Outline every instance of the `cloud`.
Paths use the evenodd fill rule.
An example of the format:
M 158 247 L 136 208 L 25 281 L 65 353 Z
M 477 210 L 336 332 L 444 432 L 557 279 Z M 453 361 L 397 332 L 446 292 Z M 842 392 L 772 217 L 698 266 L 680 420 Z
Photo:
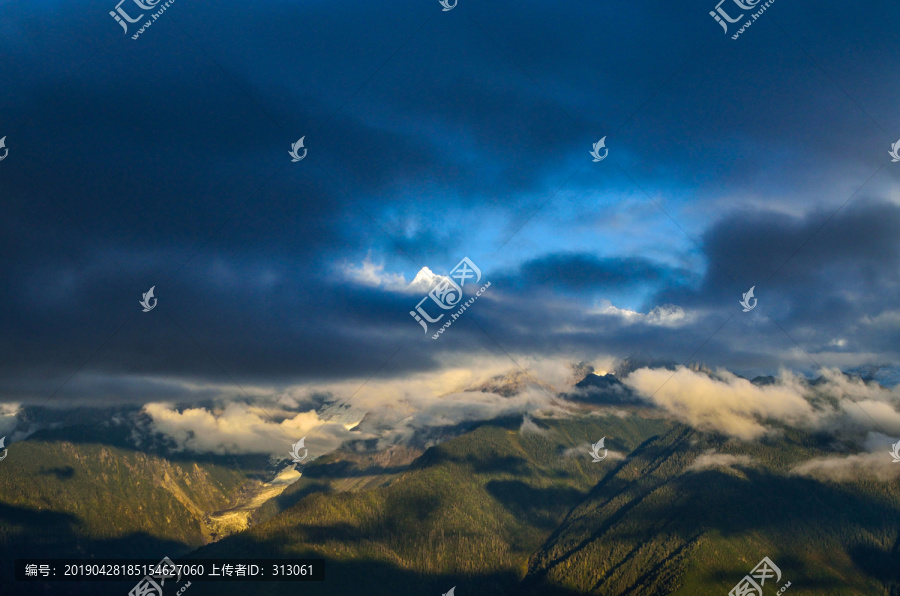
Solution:
M 428 267 L 422 267 L 411 282 L 407 282 L 403 274 L 386 272 L 384 263 L 375 264 L 368 255 L 359 267 L 348 263 L 343 265 L 341 269 L 344 279 L 353 283 L 372 288 L 380 288 L 387 291 L 405 294 L 426 294 L 438 281 L 448 278 L 434 274 Z
M 830 80 L 794 61 L 736 64 L 734 56 L 703 63 L 690 59 L 695 38 L 717 33 L 718 25 L 669 3 L 655 6 L 649 37 L 634 34 L 648 25 L 641 19 L 615 20 L 607 4 L 542 5 L 514 14 L 484 13 L 500 46 L 522 47 L 528 75 L 498 55 L 479 30 L 460 37 L 446 29 L 420 29 L 430 9 L 417 1 L 391 4 L 394 27 L 370 27 L 380 5 L 341 6 L 313 3 L 250 4 L 243 14 L 247 32 L 261 42 L 248 49 L 209 39 L 229 74 L 197 87 L 198 73 L 174 47 L 153 57 L 166 80 L 150 80 L 122 54 L 104 68 L 85 68 L 62 102 L 52 96 L 71 72 L 70 48 L 84 24 L 103 36 L 119 28 L 112 20 L 91 19 L 74 3 L 58 3 L 57 21 L 79 23 L 30 54 L 8 43 L 19 80 L 16 93 L 0 95 L 0 113 L 13 122 L 30 122 L 22 170 L 5 168 L 0 271 L 10 290 L 0 297 L 6 323 L 0 343 L 0 397 L 11 400 L 41 401 L 65 385 L 55 400 L 177 399 L 158 385 L 227 384 L 222 368 L 240 382 L 278 387 L 311 381 L 365 378 L 376 370 L 397 380 L 424 371 L 439 372 L 448 354 L 467 351 L 484 336 L 469 319 L 431 348 L 420 345 L 382 368 L 391 352 L 421 332 L 408 315 L 417 278 L 458 260 L 464 247 L 492 252 L 522 228 L 489 267 L 517 273 L 478 304 L 480 323 L 503 348 L 535 356 L 591 351 L 600 336 L 611 353 L 625 355 L 638 346 L 667 359 L 708 340 L 723 314 L 735 309 L 739 293 L 787 265 L 759 290 L 760 313 L 770 312 L 819 362 L 841 364 L 870 355 L 881 361 L 897 361 L 897 209 L 888 169 L 864 188 L 886 202 L 865 205 L 858 197 L 836 212 L 882 160 L 889 145 L 876 127 L 862 127 Z M 856 82 L 867 81 L 867 112 L 880 122 L 893 117 L 898 86 L 884 57 L 891 35 L 865 35 L 865 27 L 830 27 L 836 42 L 820 49 L 822 59 L 855 65 Z M 794 365 L 807 355 L 765 341 L 772 328 L 720 335 L 708 344 L 710 361 L 746 372 Z M 609 140 L 624 172 L 599 167 L 580 169 L 592 140 L 629 122 L 629 135 Z M 317 167 L 286 168 L 288 143 L 306 133 Z M 36 192 L 65 196 L 72 184 L 85 189 L 66 216 L 34 198 Z M 150 130 L 133 112 L 154 97 L 167 98 L 167 113 Z M 158 285 L 159 310 L 139 319 L 126 318 L 142 291 Z M 300 22 L 317 24 L 303 34 L 312 59 L 299 64 L 288 51 Z M 38 147 L 79 146 L 51 170 L 41 166 Z M 772 110 L 754 110 L 733 74 L 736 66 Z M 626 57 L 613 63 L 594 50 L 597 23 L 605 27 L 600 37 Z M 24 40 L 31 15 L 10 12 L 5 30 Z M 210 30 L 227 30 L 230 10 L 203 15 Z M 683 63 L 687 70 L 651 102 L 661 81 Z M 900 7 L 886 2 L 878 28 L 894 22 Z M 841 22 L 841 11 L 822 11 L 825 26 Z M 248 102 L 233 81 L 248 82 L 255 99 Z M 611 300 L 607 313 L 590 311 L 600 299 Z M 38 191 L 27 171 L 42 171 Z M 253 131 L 234 143 L 235 130 Z
M 679 306 L 671 305 L 656 306 L 646 314 L 627 309 L 621 309 L 615 306 L 608 300 L 602 300 L 599 306 L 589 312 L 612 317 L 618 317 L 624 324 L 640 324 L 655 326 L 677 328 L 693 323 L 696 317 L 695 313 L 689 313 Z
M 874 454 L 855 454 L 842 457 L 830 457 L 814 459 L 792 468 L 791 473 L 797 475 L 810 477 L 821 480 L 831 480 L 839 482 L 849 482 L 867 478 L 873 478 L 881 481 L 888 482 L 900 478 L 900 467 L 893 463 L 889 456 L 886 452 L 884 455 Z
M 699 430 L 718 433 L 748 441 L 779 432 L 782 425 L 809 430 L 858 433 L 878 430 L 900 436 L 900 390 L 886 388 L 876 383 L 845 375 L 838 370 L 822 368 L 818 380 L 811 382 L 783 369 L 772 383 L 758 385 L 724 370 L 709 372 L 679 367 L 674 371 L 663 368 L 644 367 L 630 373 L 623 381 L 640 398 L 655 405 L 674 418 Z
M 891 453 L 892 447 L 892 438 L 879 433 L 870 432 L 865 442 L 865 447 L 868 453 L 860 453 L 843 456 L 832 456 L 812 459 L 794 466 L 791 470 L 791 474 L 810 477 L 820 480 L 827 480 L 839 482 L 849 482 L 866 479 L 873 479 L 885 482 L 889 482 L 900 478 L 900 465 L 894 463 Z
M 554 395 L 573 383 L 571 366 L 563 361 L 523 358 L 522 362 L 535 378 L 548 379 L 539 386 L 529 382 L 519 383 L 520 375 L 510 374 L 508 359 L 481 358 L 475 366 L 450 366 L 441 373 L 413 375 L 403 381 L 377 380 L 298 385 L 256 400 L 253 405 L 243 402 L 232 402 L 220 407 L 178 407 L 171 403 L 147 403 L 142 410 L 151 418 L 153 430 L 171 438 L 179 448 L 196 452 L 286 454 L 293 442 L 304 436 L 311 455 L 317 456 L 335 449 L 345 440 L 377 438 L 382 447 L 428 436 L 434 429 L 501 417 L 524 415 L 523 432 L 542 432 L 528 415 L 559 416 L 568 414 L 568 406 Z M 471 389 L 499 378 L 515 379 L 515 391 L 498 393 Z
M 809 246 L 796 256 L 805 266 L 797 272 L 791 259 L 784 274 L 756 287 L 761 307 L 715 333 L 726 316 L 740 310 L 737 301 L 754 281 L 739 286 L 713 266 L 695 280 L 682 280 L 681 269 L 658 261 L 552 253 L 544 259 L 525 259 L 518 270 L 515 256 L 507 270 L 519 273 L 500 284 L 485 266 L 485 277 L 494 281 L 489 297 L 479 301 L 475 321 L 457 324 L 437 342 L 413 344 L 425 335 L 409 314 L 435 275 L 430 268 L 416 266 L 413 282 L 392 260 L 385 264 L 370 256 L 355 262 L 348 253 L 368 250 L 361 241 L 321 263 L 304 262 L 308 255 L 271 259 L 270 254 L 295 255 L 296 246 L 217 247 L 212 255 L 202 251 L 187 264 L 177 292 L 165 284 L 156 284 L 161 309 L 129 321 L 118 332 L 102 308 L 133 303 L 153 282 L 125 291 L 119 273 L 106 256 L 72 250 L 63 261 L 37 253 L 8 273 L 21 294 L 0 298 L 0 307 L 11 314 L 9 331 L 0 341 L 10 355 L 0 366 L 0 396 L 22 403 L 42 402 L 62 386 L 53 404 L 82 399 L 168 401 L 200 397 L 190 387 L 228 384 L 221 368 L 242 385 L 286 386 L 313 380 L 363 378 L 375 372 L 398 380 L 422 371 L 439 372 L 450 356 L 464 354 L 487 334 L 505 349 L 536 357 L 595 358 L 600 335 L 607 354 L 626 355 L 638 346 L 652 357 L 672 359 L 689 346 L 705 346 L 698 358 L 746 374 L 769 374 L 782 365 L 805 370 L 810 355 L 826 366 L 897 361 L 900 327 L 892 323 L 896 307 L 892 298 L 900 287 L 889 272 L 896 270 L 897 237 L 887 234 L 881 222 L 896 223 L 898 207 L 884 203 L 847 205 L 819 234 L 828 236 L 832 227 L 843 231 L 828 241 L 853 243 L 854 262 L 828 251 L 807 256 Z M 801 238 L 816 231 L 822 214 L 812 212 L 797 216 L 770 214 L 744 219 L 730 215 L 710 225 L 702 247 L 717 262 L 769 276 L 764 267 L 792 255 Z M 190 248 L 168 246 L 156 252 L 125 251 L 141 279 L 151 279 Z M 110 341 L 86 363 L 79 360 L 87 328 Z M 803 349 L 765 319 L 770 313 Z M 566 275 L 583 275 L 592 282 L 562 282 Z M 758 246 L 760 240 L 788 251 L 783 253 Z M 152 325 L 164 311 L 174 320 Z M 409 345 L 398 358 L 388 358 L 397 347 Z M 330 236 L 319 247 L 332 249 Z M 853 234 L 842 230 L 848 226 L 859 228 Z M 35 349 L 15 350 L 20 343 Z M 863 237 L 870 223 L 872 238 Z M 266 236 L 254 228 L 252 236 Z
M 642 368 L 632 372 L 623 382 L 645 399 L 658 406 L 677 419 L 700 430 L 718 432 L 745 440 L 759 439 L 769 431 L 763 421 L 773 419 L 788 424 L 810 424 L 816 419 L 816 412 L 801 392 L 801 383 L 785 373 L 780 384 L 759 387 L 727 371 L 718 371 L 716 377 L 682 367 L 675 370 Z
M 729 469 L 735 466 L 751 466 L 755 460 L 751 457 L 746 455 L 739 455 L 712 452 L 702 454 L 685 470 L 695 472 L 713 468 L 725 468 Z
M 675 276 L 676 272 L 667 267 L 644 258 L 626 257 L 603 258 L 587 253 L 553 253 L 522 263 L 519 274 L 519 279 L 528 281 L 529 285 L 546 285 L 581 291 L 594 291 L 609 287 L 620 289 L 627 286 L 652 285 L 664 279 Z
M 0 436 L 5 436 L 17 428 L 19 421 L 19 414 L 21 410 L 21 405 L 16 403 L 0 403 Z
M 286 456 L 292 443 L 314 431 L 316 435 L 305 442 L 311 456 L 315 457 L 334 450 L 344 441 L 352 436 L 345 426 L 337 422 L 321 420 L 315 411 L 302 412 L 276 422 L 261 408 L 243 403 L 231 403 L 221 409 L 191 408 L 179 410 L 169 404 L 151 403 L 144 406 L 143 411 L 150 416 L 154 430 L 174 440 L 179 449 L 220 454 L 257 453 Z
M 519 431 L 520 434 L 529 434 L 546 435 L 547 431 L 539 426 L 528 416 L 524 416 Z
M 392 273 L 387 273 L 384 271 L 385 267 L 384 263 L 374 264 L 368 255 L 359 267 L 348 263 L 344 265 L 342 271 L 345 278 L 349 281 L 362 285 L 370 287 L 382 287 L 388 290 L 399 291 L 407 291 L 409 284 L 402 274 Z

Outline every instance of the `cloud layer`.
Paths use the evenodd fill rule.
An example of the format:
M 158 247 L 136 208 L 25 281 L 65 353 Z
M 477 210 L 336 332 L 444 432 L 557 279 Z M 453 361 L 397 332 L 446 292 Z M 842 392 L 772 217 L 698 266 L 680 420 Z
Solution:
M 524 12 L 484 3 L 440 15 L 439 5 L 403 0 L 389 6 L 220 2 L 212 12 L 177 7 L 142 37 L 136 54 L 114 20 L 74 3 L 57 5 L 40 40 L 30 38 L 33 14 L 3 7 L 6 83 L 0 102 L 10 156 L 2 165 L 5 217 L 0 220 L 0 273 L 11 291 L 0 294 L 0 400 L 16 403 L 198 401 L 249 386 L 264 388 L 441 373 L 450 359 L 477 351 L 497 357 L 619 358 L 637 351 L 683 363 L 699 348 L 697 359 L 746 375 L 894 362 L 900 358 L 898 168 L 888 162 L 889 130 L 900 130 L 893 30 L 900 6 L 881 6 L 877 21 L 830 3 L 811 20 L 800 6 L 778 5 L 778 19 L 792 23 L 805 48 L 764 24 L 726 51 L 700 51 L 723 38 L 708 14 L 671 5 L 536 5 Z M 493 288 L 437 343 L 409 316 L 434 276 L 444 275 L 465 255 L 475 260 Z M 760 303 L 754 313 L 741 314 L 736 300 L 754 284 Z M 605 134 L 611 155 L 601 163 L 591 163 L 587 150 Z M 310 152 L 303 162 L 291 163 L 286 149 L 302 135 Z M 136 300 L 153 285 L 160 304 L 150 313 L 141 313 Z M 304 60 L 287 51 L 301 35 Z M 828 68 L 827 76 L 809 66 L 809 55 Z M 596 52 L 598 38 L 618 52 Z M 233 43 L 237 24 L 248 44 Z
M 821 382 L 814 384 L 785 370 L 769 384 L 756 384 L 721 369 L 710 374 L 680 366 L 677 370 L 642 368 L 631 373 L 623 382 L 641 397 L 680 421 L 702 431 L 713 432 L 747 441 L 759 439 L 786 426 L 812 430 L 833 431 L 839 428 L 855 434 L 871 429 L 900 435 L 900 391 L 887 389 L 879 385 L 849 378 L 835 370 L 823 369 Z

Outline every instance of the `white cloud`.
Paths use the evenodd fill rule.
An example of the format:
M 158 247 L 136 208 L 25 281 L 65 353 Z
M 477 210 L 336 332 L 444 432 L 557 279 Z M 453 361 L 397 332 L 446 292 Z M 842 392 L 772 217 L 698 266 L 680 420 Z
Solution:
M 360 266 L 355 266 L 349 263 L 344 265 L 342 269 L 342 273 L 347 280 L 362 285 L 372 287 L 382 287 L 389 290 L 403 290 L 409 285 L 402 274 L 384 272 L 384 264 L 376 264 L 372 262 L 370 256 L 367 256 Z
M 712 468 L 722 468 L 731 469 L 734 465 L 745 466 L 750 466 L 755 461 L 749 456 L 709 452 L 700 455 L 686 470 L 694 472 Z
M 0 437 L 10 434 L 18 425 L 18 415 L 21 408 L 19 403 L 0 403 Z
M 599 306 L 590 311 L 590 314 L 598 314 L 617 318 L 626 324 L 633 324 L 640 323 L 653 326 L 675 328 L 684 326 L 693 323 L 697 315 L 685 311 L 682 307 L 669 304 L 655 307 L 646 314 L 627 309 L 621 309 L 615 306 L 608 300 L 602 300 Z
M 710 374 L 679 367 L 676 371 L 645 368 L 635 371 L 622 381 L 637 394 L 679 420 L 702 431 L 711 431 L 746 440 L 754 440 L 777 431 L 775 423 L 797 428 L 858 433 L 881 429 L 900 437 L 900 387 L 889 390 L 876 383 L 866 383 L 858 378 L 848 377 L 836 369 L 824 369 L 820 371 L 823 381 L 812 385 L 805 379 L 783 370 L 772 385 L 758 386 L 729 372 L 720 370 Z
M 568 416 L 584 407 L 557 397 L 558 393 L 570 393 L 587 369 L 572 362 L 591 362 L 607 371 L 616 365 L 610 358 L 570 357 L 541 358 L 513 355 L 526 375 L 505 356 L 446 354 L 441 371 L 409 375 L 403 378 L 353 379 L 330 383 L 311 383 L 275 390 L 262 386 L 243 386 L 246 393 L 236 397 L 234 387 L 201 384 L 183 385 L 191 397 L 184 403 L 168 395 L 149 400 L 144 408 L 156 430 L 173 439 L 181 449 L 217 453 L 269 453 L 286 457 L 291 444 L 305 435 L 312 455 L 317 456 L 337 448 L 348 439 L 377 439 L 381 447 L 431 439 L 432 429 L 507 416 L 527 416 L 533 419 Z M 682 367 L 676 370 L 642 368 L 620 380 L 664 414 L 703 431 L 715 432 L 751 441 L 779 431 L 780 424 L 809 429 L 862 433 L 879 427 L 900 437 L 900 388 L 892 390 L 846 377 L 835 370 L 824 370 L 825 381 L 812 386 L 804 379 L 783 370 L 773 385 L 757 386 L 726 371 L 696 372 Z M 0 411 L 0 424 L 14 424 L 15 405 Z M 628 409 L 594 411 L 598 415 L 630 415 Z M 192 396 L 201 396 L 208 405 L 190 407 Z M 530 418 L 521 427 L 522 432 L 536 432 Z
M 816 412 L 804 396 L 802 384 L 789 374 L 783 373 L 780 383 L 768 386 L 758 386 L 727 371 L 718 371 L 715 378 L 701 372 L 695 372 L 683 366 L 675 370 L 644 368 L 634 371 L 623 381 L 640 395 L 683 422 L 703 431 L 714 431 L 745 440 L 757 439 L 769 432 L 763 421 L 771 419 L 794 425 L 812 424 L 816 417 Z
M 546 431 L 537 425 L 530 417 L 526 415 L 523 418 L 522 424 L 520 426 L 519 433 L 522 434 L 529 434 L 527 433 L 542 435 L 547 435 Z
M 344 278 L 350 282 L 369 287 L 377 287 L 388 291 L 406 294 L 425 294 L 430 291 L 436 282 L 447 277 L 437 275 L 427 267 L 422 267 L 413 280 L 408 282 L 403 274 L 386 272 L 384 264 L 375 264 L 368 255 L 361 265 L 357 266 L 348 263 L 341 266 L 341 272 Z
M 203 408 L 190 408 L 179 410 L 169 404 L 159 403 L 145 404 L 143 411 L 151 417 L 155 430 L 173 439 L 181 449 L 197 452 L 207 452 L 219 454 L 252 453 L 261 453 L 286 456 L 292 443 L 314 431 L 315 435 L 305 442 L 313 457 L 332 451 L 352 435 L 340 422 L 321 421 L 315 411 L 302 412 L 276 422 L 261 408 L 244 403 L 236 402 L 214 411 Z M 284 413 L 272 414 L 280 418 Z
M 818 458 L 807 461 L 792 468 L 791 473 L 795 475 L 807 476 L 821 480 L 830 480 L 840 482 L 854 481 L 862 479 L 874 479 L 886 482 L 894 481 L 900 477 L 900 464 L 895 464 L 887 449 L 882 453 L 867 453 L 842 456 Z
M 276 394 L 256 399 L 253 406 L 239 400 L 217 408 L 195 407 L 179 408 L 168 402 L 147 403 L 143 409 L 153 420 L 153 429 L 171 438 L 183 449 L 201 452 L 226 453 L 269 453 L 286 456 L 291 444 L 304 435 L 311 454 L 320 455 L 336 448 L 347 439 L 378 438 L 382 447 L 407 441 L 418 432 L 432 428 L 513 415 L 559 416 L 568 414 L 570 405 L 554 396 L 557 392 L 567 390 L 575 382 L 569 360 L 527 358 L 517 359 L 528 372 L 527 380 L 515 395 L 505 397 L 496 393 L 466 390 L 493 379 L 508 376 L 512 367 L 508 358 L 486 358 L 482 356 L 475 361 L 468 357 L 451 358 L 443 372 L 413 375 L 401 380 L 391 379 L 351 380 L 325 384 L 310 384 L 290 387 Z M 333 403 L 323 410 L 315 395 L 327 397 Z M 367 419 L 358 432 L 350 432 L 365 415 Z M 297 412 L 315 402 L 320 409 Z M 532 383 L 531 378 L 540 379 L 541 387 Z

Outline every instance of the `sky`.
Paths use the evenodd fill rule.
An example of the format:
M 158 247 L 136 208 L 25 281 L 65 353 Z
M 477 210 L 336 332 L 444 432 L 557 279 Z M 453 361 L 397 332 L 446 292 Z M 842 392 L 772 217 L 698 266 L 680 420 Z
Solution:
M 634 354 L 650 361 L 704 364 L 747 376 L 897 363 L 899 343 L 900 167 L 888 154 L 900 136 L 900 48 L 896 27 L 900 6 L 869 2 L 772 3 L 736 40 L 711 18 L 716 2 L 459 3 L 445 12 L 436 0 L 383 3 L 175 1 L 134 40 L 148 13 L 127 0 L 121 5 L 129 15 L 147 14 L 126 31 L 108 14 L 117 7 L 111 0 L 55 2 L 0 2 L 0 134 L 9 153 L 0 163 L 0 274 L 0 402 L 44 405 L 179 402 L 291 394 L 297 387 L 336 387 L 347 400 L 408 379 L 445 380 L 481 366 L 496 372 L 555 362 L 610 363 Z M 410 314 L 431 289 L 425 281 L 448 275 L 466 256 L 482 273 L 462 286 L 464 302 L 489 281 L 491 285 L 433 340 L 451 314 L 427 298 L 426 312 L 447 315 L 425 331 Z M 757 306 L 746 313 L 738 302 L 752 286 Z M 594 162 L 589 151 L 604 136 L 607 157 Z M 307 155 L 295 162 L 288 153 L 302 136 Z M 152 286 L 157 306 L 145 313 L 139 303 Z

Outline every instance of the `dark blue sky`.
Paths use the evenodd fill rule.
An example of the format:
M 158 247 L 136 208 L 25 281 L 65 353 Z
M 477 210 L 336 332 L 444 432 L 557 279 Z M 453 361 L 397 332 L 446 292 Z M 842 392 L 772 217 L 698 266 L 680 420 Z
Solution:
M 634 354 L 679 362 L 696 360 L 750 375 L 778 370 L 897 362 L 900 331 L 898 260 L 900 256 L 900 167 L 887 153 L 900 136 L 900 6 L 882 3 L 776 1 L 735 41 L 709 15 L 716 2 L 489 3 L 464 0 L 446 13 L 436 0 L 385 3 L 176 1 L 135 41 L 109 15 L 116 1 L 0 3 L 0 130 L 10 154 L 1 163 L 0 267 L 6 288 L 0 297 L 0 399 L 38 402 L 93 396 L 144 399 L 186 396 L 185 382 L 283 387 L 306 382 L 395 377 L 434 370 L 465 357 L 564 358 L 577 361 Z M 468 255 L 492 287 L 436 342 L 409 315 L 425 292 L 404 287 L 425 267 L 442 276 Z M 604 135 L 610 156 L 595 164 L 587 152 Z M 159 308 L 144 314 L 137 301 L 153 285 Z M 737 301 L 753 285 L 759 308 L 744 314 Z M 308 155 L 294 164 L 287 151 L 303 135 Z

